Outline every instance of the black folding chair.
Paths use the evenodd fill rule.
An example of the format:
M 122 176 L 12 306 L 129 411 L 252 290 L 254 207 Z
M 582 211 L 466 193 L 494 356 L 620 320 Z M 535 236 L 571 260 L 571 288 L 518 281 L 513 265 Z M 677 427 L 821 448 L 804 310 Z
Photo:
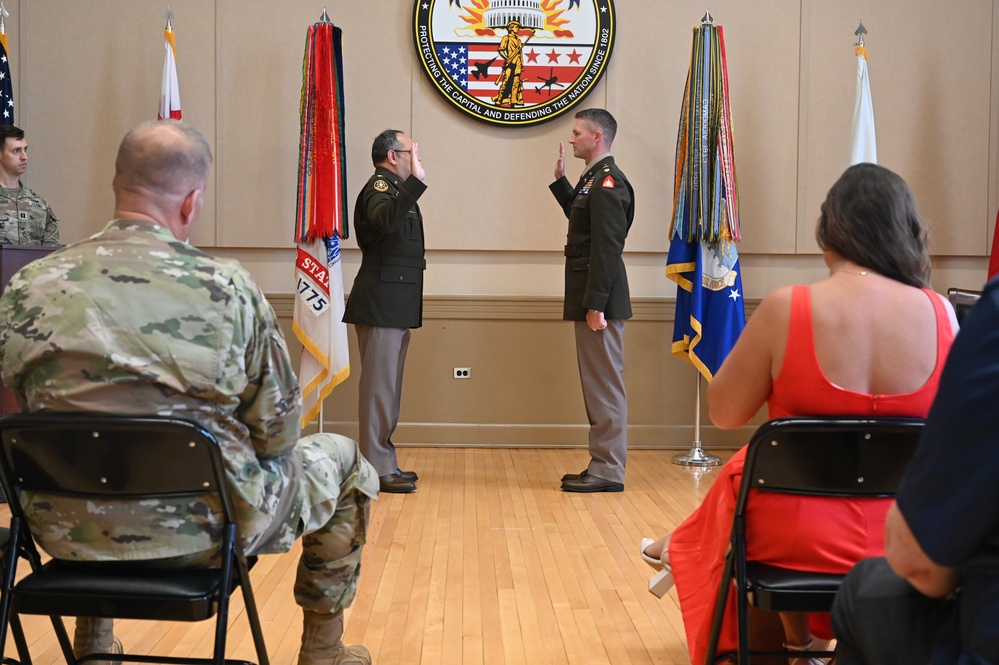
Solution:
M 19 616 L 15 612 L 10 615 L 11 631 L 18 654 L 18 659 L 4 656 L 1 661 L 7 665 L 16 665 L 20 663 L 24 665 L 30 665 L 31 661 L 26 639 L 21 625 Z M 0 562 L 8 556 L 9 533 L 9 529 L 5 527 L 0 527 Z
M 831 657 L 831 651 L 753 651 L 749 642 L 748 605 L 770 612 L 829 612 L 844 575 L 803 572 L 746 560 L 746 501 L 752 501 L 750 490 L 836 497 L 889 497 L 893 495 L 917 446 L 924 420 L 900 418 L 802 418 L 778 419 L 765 423 L 754 434 L 749 444 L 732 527 L 730 548 L 725 560 L 716 602 L 705 665 L 737 657 L 739 665 L 749 664 L 751 657 Z M 738 651 L 716 654 L 729 592 L 734 581 L 737 597 Z
M 981 296 L 981 291 L 961 289 L 952 287 L 948 289 L 947 293 L 948 299 L 954 308 L 959 325 L 963 325 L 965 319 Z
M 51 560 L 43 564 L 19 501 L 11 500 L 10 538 L 4 564 L 2 594 L 0 601 L 0 650 L 4 646 L 8 624 L 20 614 L 53 616 L 57 638 L 69 665 L 92 660 L 201 665 L 250 664 L 245 661 L 224 658 L 230 596 L 235 587 L 241 589 L 259 664 L 269 664 L 248 572 L 250 565 L 240 545 L 221 454 L 215 438 L 199 424 L 176 418 L 111 416 L 94 414 L 37 413 L 12 415 L 0 420 L 0 482 L 10 498 L 27 492 L 86 499 L 99 505 L 102 500 L 139 500 L 172 497 L 206 497 L 206 504 L 220 506 L 219 521 L 222 527 L 219 568 L 182 568 L 159 566 L 154 562 L 90 562 Z M 198 621 L 216 617 L 213 657 L 205 658 L 100 653 L 75 659 L 61 616 L 174 621 Z M 31 572 L 15 584 L 17 563 L 22 556 L 30 562 Z

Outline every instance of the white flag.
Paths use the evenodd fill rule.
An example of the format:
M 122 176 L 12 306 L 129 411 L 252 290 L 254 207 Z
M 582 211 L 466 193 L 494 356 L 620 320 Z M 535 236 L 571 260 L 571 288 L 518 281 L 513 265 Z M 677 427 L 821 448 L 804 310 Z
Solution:
M 297 294 L 294 310 L 293 330 L 303 346 L 300 377 L 303 404 L 301 422 L 303 428 L 318 417 L 322 402 L 336 386 L 349 376 L 349 356 L 347 326 L 342 322 L 344 311 L 344 294 L 339 239 L 335 237 L 299 243 L 296 262 Z
M 857 63 L 857 76 L 855 105 L 850 144 L 850 165 L 866 162 L 877 164 L 877 153 L 874 116 L 867 64 L 867 54 L 864 47 L 858 45 L 856 49 Z
M 176 66 L 176 53 L 173 30 L 169 28 L 164 31 L 166 53 L 164 62 L 161 93 L 158 115 L 159 120 L 170 118 L 180 120 L 182 116 L 179 94 L 179 87 Z

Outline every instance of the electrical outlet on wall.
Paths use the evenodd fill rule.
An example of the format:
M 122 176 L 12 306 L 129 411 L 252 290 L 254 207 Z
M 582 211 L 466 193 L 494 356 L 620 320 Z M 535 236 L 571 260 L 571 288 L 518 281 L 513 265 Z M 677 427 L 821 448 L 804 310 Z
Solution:
M 453 367 L 453 379 L 469 379 L 471 376 L 471 368 L 467 367 Z

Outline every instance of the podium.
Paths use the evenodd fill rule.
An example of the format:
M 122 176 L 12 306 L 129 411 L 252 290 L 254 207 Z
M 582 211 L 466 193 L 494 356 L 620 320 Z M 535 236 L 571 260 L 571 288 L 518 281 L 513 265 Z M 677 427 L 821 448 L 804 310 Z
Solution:
M 0 293 L 5 289 L 11 277 L 19 270 L 27 264 L 59 248 L 54 246 L 0 245 L 0 278 L 1 282 Z M 0 382 L 0 416 L 5 416 L 19 411 L 13 392 Z

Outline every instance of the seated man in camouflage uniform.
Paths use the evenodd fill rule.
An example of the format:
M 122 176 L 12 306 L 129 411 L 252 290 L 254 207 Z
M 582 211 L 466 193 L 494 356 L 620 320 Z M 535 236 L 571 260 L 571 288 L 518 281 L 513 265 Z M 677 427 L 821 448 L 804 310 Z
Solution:
M 58 222 L 46 200 L 22 184 L 20 178 L 27 169 L 27 144 L 24 131 L 12 125 L 2 125 L 0 129 L 0 244 L 23 245 L 43 245 L 56 246 L 60 245 Z
M 167 414 L 199 421 L 219 439 L 226 462 L 241 537 L 249 554 L 287 552 L 298 537 L 304 541 L 293 594 L 305 613 L 299 664 L 371 663 L 366 649 L 342 645 L 343 611 L 355 597 L 365 533 L 365 511 L 369 498 L 378 498 L 378 477 L 350 438 L 322 433 L 300 439 L 300 390 L 275 314 L 246 270 L 233 261 L 217 259 L 187 244 L 200 213 L 211 160 L 210 148 L 198 131 L 176 120 L 145 124 L 126 135 L 119 149 L 114 180 L 115 218 L 101 232 L 35 261 L 16 274 L 0 300 L 0 371 L 25 411 L 95 411 L 122 414 Z M 24 496 L 32 528 L 49 554 L 63 559 L 172 559 L 209 564 L 219 545 L 199 523 L 199 510 L 180 499 L 153 506 L 109 503 L 94 510 L 62 498 Z M 113 649 L 112 620 L 78 618 L 73 648 L 78 655 Z

